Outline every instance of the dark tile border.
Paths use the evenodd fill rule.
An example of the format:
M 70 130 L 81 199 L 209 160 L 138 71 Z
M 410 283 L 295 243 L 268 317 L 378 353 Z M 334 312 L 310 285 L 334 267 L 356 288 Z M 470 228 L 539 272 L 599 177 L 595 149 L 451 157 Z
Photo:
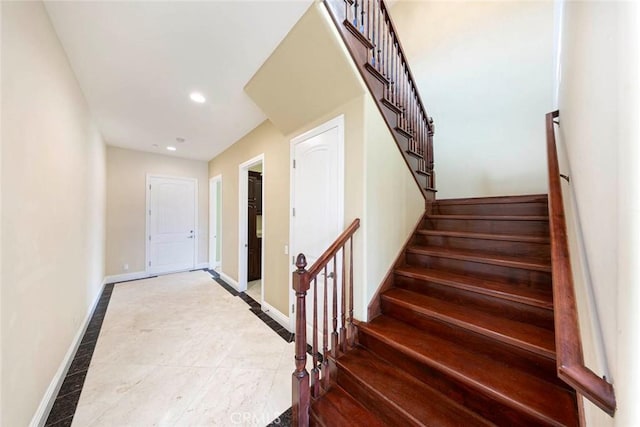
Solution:
M 113 290 L 115 284 L 124 283 L 152 278 L 157 276 L 148 277 L 106 284 L 95 308 L 89 323 L 69 368 L 45 423 L 45 427 L 67 427 L 71 426 L 90 363 Z M 234 296 L 238 296 L 249 305 L 251 311 L 287 342 L 292 342 L 295 335 L 289 332 L 263 312 L 259 304 L 244 292 L 240 293 L 223 281 L 215 271 L 207 269 L 193 270 L 194 271 L 205 271 L 211 274 L 214 280 Z M 266 427 L 277 426 L 290 427 L 292 418 L 291 407 L 277 418 Z M 307 350 L 311 355 L 311 349 L 309 345 Z
M 278 417 L 265 427 L 291 427 L 292 425 L 292 408 L 289 408 Z
M 105 285 L 79 346 L 70 365 L 60 389 L 45 423 L 45 427 L 55 427 L 70 426 L 76 409 L 98 337 L 114 287 L 114 283 Z
M 214 281 L 215 281 L 232 295 L 238 297 L 248 304 L 250 311 L 254 314 L 275 332 L 288 343 L 293 342 L 294 338 L 294 334 L 290 332 L 277 322 L 261 310 L 261 305 L 246 293 L 237 291 L 222 279 L 220 277 L 215 271 L 206 269 L 206 270 L 212 277 Z
M 287 330 L 261 310 L 261 305 L 244 292 L 239 292 L 222 280 L 217 272 L 207 269 L 206 271 L 210 273 L 214 281 L 215 281 L 232 295 L 239 297 L 250 306 L 250 311 L 266 324 L 282 338 L 289 343 L 294 341 L 295 335 Z M 267 427 L 290 427 L 292 424 L 292 408 L 289 408 L 278 417 L 271 422 Z M 307 352 L 312 356 L 312 347 L 307 344 Z

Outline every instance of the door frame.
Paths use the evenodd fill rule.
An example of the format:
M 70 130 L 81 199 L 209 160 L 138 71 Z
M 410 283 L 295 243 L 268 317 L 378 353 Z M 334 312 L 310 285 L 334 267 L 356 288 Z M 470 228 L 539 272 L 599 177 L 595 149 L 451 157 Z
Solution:
M 222 174 L 209 178 L 209 268 L 213 270 L 220 269 L 222 260 L 222 251 L 217 255 L 217 242 L 222 242 L 222 218 L 217 218 L 217 206 L 218 202 L 222 205 Z M 211 245 L 212 238 L 216 232 L 218 223 L 220 226 L 219 231 L 216 236 L 216 245 Z M 220 190 L 218 193 L 216 186 L 219 182 L 220 186 Z M 216 260 L 219 254 L 220 261 L 217 264 Z M 215 200 L 212 196 L 214 193 L 215 189 Z
M 291 139 L 290 144 L 290 195 L 289 218 L 289 244 L 288 248 L 291 259 L 289 279 L 289 298 L 288 313 L 290 326 L 290 330 L 295 332 L 295 317 L 293 308 L 295 304 L 296 297 L 293 289 L 292 274 L 296 269 L 295 263 L 296 253 L 295 235 L 293 226 L 294 222 L 293 209 L 295 197 L 294 186 L 294 163 L 295 145 L 334 128 L 338 127 L 338 207 L 339 223 L 341 223 L 341 228 L 344 229 L 344 219 L 345 221 L 344 206 L 345 180 L 344 173 L 345 147 L 344 142 L 345 136 L 344 113 L 338 116 L 322 124 Z
M 188 271 L 193 269 L 197 266 L 199 240 L 198 236 L 199 232 L 198 223 L 198 178 L 164 175 L 147 173 L 145 183 L 146 202 L 145 217 L 145 273 L 148 275 L 152 274 L 157 275 L 166 274 L 181 271 Z M 195 190 L 194 193 L 194 248 L 193 265 L 191 268 L 182 270 L 172 270 L 160 272 L 155 272 L 151 273 L 149 270 L 150 256 L 150 246 L 149 242 L 150 230 L 150 182 L 151 178 L 170 179 L 189 181 L 193 182 Z
M 265 212 L 264 208 L 265 204 L 265 186 L 266 168 L 265 155 L 262 153 L 238 165 L 239 167 L 239 186 L 238 239 L 238 291 L 242 292 L 246 291 L 248 282 L 247 277 L 248 260 L 247 253 L 248 238 L 247 233 L 248 211 L 248 173 L 250 168 L 258 164 L 262 163 L 262 183 L 263 187 L 262 198 L 262 225 L 261 254 L 261 278 L 262 282 L 261 291 L 261 298 L 260 305 L 264 300 L 264 286 L 265 288 L 264 271 L 265 241 Z

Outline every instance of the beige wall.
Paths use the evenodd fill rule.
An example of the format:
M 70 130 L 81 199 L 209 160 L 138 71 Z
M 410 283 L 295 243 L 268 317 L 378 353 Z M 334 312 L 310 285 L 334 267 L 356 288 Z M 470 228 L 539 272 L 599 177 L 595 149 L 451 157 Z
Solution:
M 612 419 L 588 402 L 585 409 L 587 425 L 600 426 L 612 425 L 627 426 L 637 424 L 640 414 L 637 398 L 640 393 L 640 307 L 639 272 L 640 222 L 639 131 L 638 86 L 639 26 L 640 9 L 637 4 L 624 2 L 562 2 L 564 9 L 561 31 L 560 79 L 558 83 L 560 118 L 559 134 L 562 152 L 561 170 L 571 176 L 571 185 L 563 184 L 567 213 L 572 259 L 586 364 L 598 373 L 606 375 L 614 383 L 618 405 L 616 417 Z
M 288 184 L 289 180 L 288 153 L 289 148 L 283 137 L 269 121 L 265 121 L 246 136 L 209 162 L 209 176 L 222 175 L 222 217 L 221 221 L 222 235 L 222 256 L 221 271 L 237 281 L 238 273 L 239 165 L 260 154 L 264 154 L 263 173 L 263 208 L 264 274 L 263 280 L 265 300 L 277 309 L 286 314 L 288 305 L 287 280 L 288 256 L 284 254 L 284 245 L 288 244 L 288 222 L 282 220 L 288 213 Z
M 2 2 L 2 298 L 2 418 L 0 422 L 3 426 L 27 426 L 33 417 L 101 288 L 104 272 L 105 149 L 101 138 L 92 121 L 87 105 L 41 2 Z
M 198 263 L 208 263 L 208 187 L 207 162 L 137 151 L 109 146 L 107 150 L 107 219 L 106 272 L 108 276 L 145 271 L 146 195 L 146 174 L 194 178 L 198 179 Z M 123 269 L 124 263 L 129 265 L 128 272 Z
M 296 26 L 247 86 L 247 92 L 270 119 L 209 163 L 209 176 L 223 174 L 223 242 L 222 271 L 236 281 L 238 276 L 238 165 L 261 153 L 265 153 L 264 192 L 265 213 L 265 301 L 285 314 L 289 314 L 289 279 L 292 269 L 292 253 L 285 255 L 284 246 L 289 244 L 290 177 L 289 172 L 290 140 L 299 135 L 343 114 L 345 126 L 345 226 L 357 218 L 361 218 L 361 227 L 354 237 L 354 315 L 365 320 L 368 304 L 424 209 L 424 200 L 384 122 L 374 104 L 323 6 L 318 4 L 310 8 L 301 21 L 304 25 Z M 327 73 L 326 67 L 330 64 L 331 72 Z
M 552 108 L 553 60 L 553 3 L 549 1 L 516 2 L 494 1 L 434 1 L 412 2 L 396 2 L 391 12 L 416 79 L 419 91 L 429 113 L 434 117 L 436 128 L 434 144 L 435 166 L 439 199 L 457 197 L 544 193 L 546 189 L 543 116 Z
M 264 154 L 263 173 L 263 198 L 264 204 L 263 223 L 264 231 L 263 236 L 265 248 L 264 257 L 264 277 L 263 281 L 265 301 L 284 314 L 289 315 L 289 277 L 291 265 L 291 256 L 284 253 L 285 245 L 289 245 L 289 204 L 290 193 L 289 178 L 290 140 L 295 137 L 341 114 L 345 114 L 345 164 L 354 164 L 353 168 L 348 168 L 345 178 L 346 194 L 357 194 L 348 188 L 359 188 L 357 181 L 361 181 L 361 172 L 362 159 L 359 155 L 360 151 L 357 146 L 362 144 L 362 98 L 359 97 L 288 135 L 284 135 L 268 120 L 209 162 L 209 177 L 222 174 L 222 272 L 237 281 L 238 277 L 238 201 L 239 165 L 260 154 Z M 345 223 L 349 223 L 362 212 L 361 196 L 354 199 L 345 198 Z M 350 175 L 350 170 L 361 171 Z
M 304 15 L 246 85 L 245 90 L 255 103 L 261 108 L 272 123 L 284 134 L 288 134 L 326 114 L 363 93 L 363 88 L 358 79 L 353 63 L 332 23 L 324 5 L 318 2 L 312 4 Z

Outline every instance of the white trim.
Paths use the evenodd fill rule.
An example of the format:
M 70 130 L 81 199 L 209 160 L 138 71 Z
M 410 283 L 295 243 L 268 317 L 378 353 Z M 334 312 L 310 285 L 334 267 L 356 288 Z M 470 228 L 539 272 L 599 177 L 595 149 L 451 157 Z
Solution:
M 52 379 L 29 425 L 31 427 L 40 427 L 44 426 L 60 389 L 66 376 L 66 374 L 74 358 L 76 352 L 80 344 L 100 298 L 102 296 L 107 280 L 106 276 L 103 280 L 99 290 L 87 312 L 84 321 L 80 326 L 75 336 L 56 373 Z
M 290 332 L 292 332 L 290 325 L 290 321 L 289 317 L 284 314 L 266 302 L 264 300 L 261 305 L 262 311 L 273 319 Z
M 265 202 L 266 186 L 265 184 L 267 179 L 266 170 L 266 163 L 263 157 L 262 166 L 262 195 L 261 199 L 262 225 L 261 252 L 261 299 L 260 303 L 262 304 L 266 301 L 264 296 L 265 288 L 265 240 L 266 242 L 265 235 L 266 237 L 265 229 L 266 220 Z
M 198 258 L 199 236 L 198 218 L 199 214 L 198 196 L 198 179 L 191 177 L 182 177 L 147 173 L 145 183 L 146 202 L 145 211 L 145 234 L 144 238 L 145 242 L 145 271 L 150 275 L 168 274 L 185 270 L 149 271 L 150 251 L 149 239 L 150 231 L 149 217 L 148 213 L 150 209 L 150 192 L 149 187 L 151 178 L 172 179 L 190 181 L 194 183 L 195 190 L 194 195 L 194 254 L 192 262 L 192 266 L 187 269 L 195 269 Z
M 144 271 L 135 272 L 115 275 L 105 276 L 105 283 L 116 283 L 125 281 L 141 279 L 150 277 L 155 276 L 155 274 L 151 274 Z
M 193 269 L 187 269 L 175 271 L 164 273 L 149 273 L 145 271 L 141 271 L 129 273 L 115 275 L 105 276 L 105 282 L 107 284 L 116 283 L 147 278 L 154 277 L 162 275 L 173 274 L 192 271 L 194 270 L 209 269 L 209 263 L 207 262 L 197 264 Z
M 344 190 L 345 186 L 344 171 L 344 159 L 345 155 L 344 140 L 345 131 L 344 114 L 340 115 L 290 140 L 290 184 L 289 227 L 289 255 L 292 261 L 290 265 L 289 284 L 289 302 L 288 306 L 290 313 L 289 319 L 290 323 L 289 331 L 295 331 L 295 317 L 291 308 L 294 306 L 296 299 L 292 281 L 292 273 L 296 270 L 295 263 L 296 252 L 293 225 L 294 222 L 292 208 L 294 201 L 294 171 L 293 164 L 296 144 L 316 136 L 336 127 L 338 128 L 338 179 L 339 183 L 338 194 L 338 212 L 341 231 L 344 229 Z
M 238 201 L 239 205 L 238 218 L 238 290 L 244 292 L 247 288 L 247 267 L 248 261 L 246 248 L 248 244 L 247 228 L 248 216 L 247 210 L 248 208 L 248 174 L 249 168 L 261 163 L 263 164 L 263 176 L 264 174 L 264 152 L 239 165 L 239 184 Z M 264 222 L 263 227 L 262 252 L 264 257 Z M 263 207 L 264 205 L 264 193 L 263 195 Z M 264 264 L 260 267 L 264 270 Z M 264 211 L 263 213 L 263 222 L 264 220 Z
M 216 214 L 215 216 L 216 222 L 216 226 L 217 227 L 212 227 L 213 210 L 217 211 L 217 206 L 214 206 L 214 202 L 211 198 L 212 190 L 213 186 L 220 182 L 220 192 L 216 191 L 216 203 L 222 203 L 222 174 L 209 178 L 209 240 L 208 244 L 209 252 L 209 259 L 208 268 L 215 270 L 221 266 L 222 258 L 222 253 L 218 254 L 215 247 L 212 251 L 211 236 L 217 231 L 212 228 L 220 229 L 220 230 L 216 237 L 216 247 L 218 242 L 221 242 L 223 229 L 222 224 L 222 214 L 219 219 Z M 219 258 L 219 262 L 216 262 L 216 258 Z
M 236 290 L 239 290 L 238 282 L 234 279 L 232 278 L 222 271 L 219 271 L 218 273 L 221 279 L 231 286 Z

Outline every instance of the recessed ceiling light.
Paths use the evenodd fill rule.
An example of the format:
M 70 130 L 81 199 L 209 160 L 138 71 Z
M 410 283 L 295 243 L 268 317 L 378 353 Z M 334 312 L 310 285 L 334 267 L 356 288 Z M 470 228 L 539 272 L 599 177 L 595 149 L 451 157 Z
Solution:
M 185 138 L 179 137 L 177 137 L 176 140 L 178 143 L 183 143 L 185 142 Z
M 197 92 L 192 92 L 190 95 L 190 99 L 195 102 L 198 103 L 203 103 L 207 100 L 206 99 L 201 93 Z
M 170 151 L 176 151 L 176 147 L 172 146 L 167 146 L 166 149 Z

